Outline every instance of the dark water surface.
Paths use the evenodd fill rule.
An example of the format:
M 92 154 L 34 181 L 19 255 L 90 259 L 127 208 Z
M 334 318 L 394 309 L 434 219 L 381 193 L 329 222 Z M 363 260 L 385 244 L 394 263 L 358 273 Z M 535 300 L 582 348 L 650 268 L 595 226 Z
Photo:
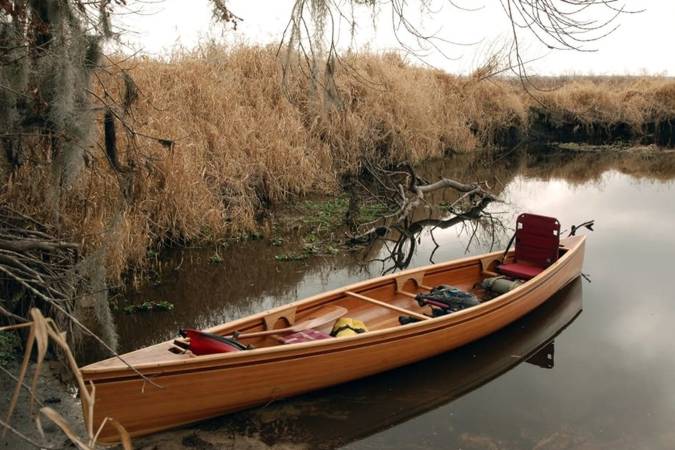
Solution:
M 161 448 L 180 441 L 187 448 L 195 442 L 220 448 L 237 447 L 237 437 L 251 437 L 266 444 L 316 448 L 609 449 L 675 449 L 675 156 L 671 153 L 584 153 L 555 155 L 532 152 L 489 160 L 463 157 L 431 163 L 424 169 L 428 179 L 442 175 L 455 178 L 488 180 L 505 203 L 490 206 L 511 224 L 517 211 L 526 211 L 557 216 L 565 228 L 588 219 L 596 219 L 596 231 L 588 237 L 584 270 L 593 282 L 577 280 L 536 311 L 498 333 L 466 347 L 423 362 L 358 381 L 194 425 L 186 429 L 164 433 L 138 443 Z M 173 312 L 117 316 L 117 324 L 124 351 L 171 337 L 180 326 L 204 327 L 283 304 L 322 291 L 379 275 L 384 265 L 378 262 L 364 264 L 361 254 L 278 263 L 273 257 L 283 251 L 264 239 L 219 252 L 222 264 L 209 264 L 213 250 L 185 252 L 168 261 L 161 285 L 139 290 L 132 301 L 166 300 L 176 304 Z M 472 231 L 456 227 L 433 232 L 441 247 L 433 254 L 436 262 L 464 256 Z M 427 264 L 435 246 L 425 230 L 411 260 L 411 267 Z M 489 250 L 491 239 L 484 232 L 467 247 L 471 255 Z M 374 251 L 386 257 L 385 248 Z

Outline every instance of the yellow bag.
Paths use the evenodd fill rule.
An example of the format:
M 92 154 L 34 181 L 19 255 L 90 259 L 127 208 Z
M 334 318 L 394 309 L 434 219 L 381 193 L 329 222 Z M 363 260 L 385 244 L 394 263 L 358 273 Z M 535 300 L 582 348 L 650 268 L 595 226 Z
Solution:
M 363 333 L 368 331 L 368 330 L 364 323 L 357 319 L 353 319 L 344 317 L 337 320 L 330 334 L 334 337 L 342 337 L 351 336 Z

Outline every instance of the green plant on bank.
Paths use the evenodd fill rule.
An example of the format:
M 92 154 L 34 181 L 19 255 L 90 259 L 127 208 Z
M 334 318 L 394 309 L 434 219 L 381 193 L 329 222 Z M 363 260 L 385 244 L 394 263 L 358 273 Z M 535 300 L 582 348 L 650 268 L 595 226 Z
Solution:
M 224 261 L 222 257 L 217 253 L 214 253 L 213 255 L 209 257 L 209 263 L 214 264 L 219 264 L 223 262 Z
M 343 194 L 333 198 L 318 200 L 307 200 L 298 205 L 299 222 L 304 244 L 300 251 L 276 255 L 275 260 L 281 262 L 298 261 L 305 260 L 313 256 L 334 256 L 340 253 L 340 246 L 335 237 L 336 233 L 345 226 L 345 220 L 349 206 L 349 197 Z M 374 221 L 386 214 L 389 210 L 386 204 L 370 201 L 360 205 L 357 217 L 357 223 L 366 223 Z M 271 239 L 271 246 L 281 246 L 284 242 L 284 238 L 275 237 Z
M 333 229 L 341 225 L 345 216 L 349 204 L 349 200 L 345 195 L 341 195 L 332 199 L 315 201 L 313 200 L 308 200 L 302 203 L 299 208 L 302 216 L 304 224 L 316 230 L 324 230 Z
M 330 255 L 336 255 L 340 252 L 339 248 L 335 247 L 331 245 L 327 245 L 325 249 L 326 253 L 327 253 Z
M 0 331 L 0 366 L 5 366 L 16 359 L 20 343 L 18 336 L 13 332 Z
M 332 199 L 313 201 L 306 201 L 301 204 L 299 209 L 305 225 L 314 229 L 314 233 L 318 233 L 328 231 L 332 231 L 344 225 L 344 220 L 348 210 L 349 204 L 349 198 L 344 194 Z M 368 201 L 360 205 L 356 220 L 359 223 L 365 223 L 373 221 L 387 213 L 390 210 L 386 204 L 374 201 Z
M 302 253 L 298 254 L 285 254 L 275 255 L 275 260 L 280 262 L 299 261 L 303 260 L 308 259 L 310 255 Z
M 307 244 L 311 244 L 315 243 L 319 241 L 319 237 L 313 232 L 309 232 L 304 238 L 304 242 Z
M 286 241 L 282 238 L 280 237 L 276 237 L 271 240 L 271 244 L 274 246 L 280 246 Z
M 357 222 L 362 223 L 372 222 L 372 221 L 376 220 L 389 212 L 388 206 L 382 203 L 376 202 L 368 202 L 361 205 L 357 219 Z
M 261 240 L 265 237 L 262 233 L 255 231 L 249 231 L 243 232 L 236 233 L 226 238 L 226 242 L 237 243 L 239 242 Z
M 322 254 L 326 254 L 326 253 L 319 243 L 312 241 L 305 241 L 301 251 L 296 253 L 281 254 L 275 256 L 275 260 L 280 262 L 297 261 L 304 260 L 316 255 Z M 335 254 L 334 252 L 329 254 Z
M 158 311 L 172 311 L 175 307 L 173 303 L 166 301 L 157 301 L 147 300 L 140 304 L 134 304 L 125 306 L 123 309 L 124 313 L 130 314 L 139 312 Z

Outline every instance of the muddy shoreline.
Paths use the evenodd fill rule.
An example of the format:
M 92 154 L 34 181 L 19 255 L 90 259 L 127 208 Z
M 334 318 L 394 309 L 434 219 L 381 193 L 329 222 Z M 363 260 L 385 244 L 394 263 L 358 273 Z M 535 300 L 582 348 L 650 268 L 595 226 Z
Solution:
M 31 409 L 31 400 L 27 390 L 22 389 L 11 423 L 13 427 L 35 442 L 54 449 L 76 448 L 59 427 L 43 416 L 41 422 L 44 438 L 41 437 L 36 424 L 35 415 L 42 406 L 48 406 L 58 411 L 79 437 L 87 436 L 80 401 L 74 385 L 62 380 L 67 377 L 60 363 L 52 361 L 44 366 L 37 385 L 37 401 Z M 291 450 L 305 448 L 299 445 L 277 445 L 271 446 L 255 436 L 239 433 L 210 433 L 208 429 L 190 427 L 186 429 L 178 429 L 168 433 L 161 433 L 143 438 L 132 439 L 133 448 L 139 450 L 205 450 L 227 448 L 248 449 L 253 450 L 274 448 Z M 36 446 L 8 431 L 0 444 L 0 449 L 13 450 L 35 450 Z M 10 399 L 15 387 L 15 382 L 5 374 L 0 374 L 0 405 L 9 405 Z M 12 362 L 6 368 L 14 374 L 18 373 L 19 367 L 18 363 Z M 36 366 L 31 365 L 28 373 L 30 378 Z
M 77 434 L 83 437 L 86 433 L 82 415 L 81 405 L 74 386 L 63 381 L 64 377 L 63 366 L 55 361 L 48 361 L 44 366 L 37 385 L 36 396 L 41 403 L 35 402 L 31 409 L 31 397 L 26 389 L 22 389 L 11 422 L 12 426 L 33 440 L 58 449 L 71 447 L 71 443 L 63 432 L 47 418 L 43 416 L 41 420 L 45 438 L 41 439 L 35 421 L 35 415 L 42 406 L 48 406 L 58 411 L 69 423 Z M 5 374 L 0 372 L 0 403 L 2 406 L 3 418 L 6 409 L 17 383 Z M 36 447 L 8 431 L 0 445 L 0 449 L 14 450 L 35 449 Z M 16 376 L 19 370 L 19 362 L 13 361 L 6 368 Z M 29 368 L 25 383 L 29 385 L 35 367 L 32 363 Z

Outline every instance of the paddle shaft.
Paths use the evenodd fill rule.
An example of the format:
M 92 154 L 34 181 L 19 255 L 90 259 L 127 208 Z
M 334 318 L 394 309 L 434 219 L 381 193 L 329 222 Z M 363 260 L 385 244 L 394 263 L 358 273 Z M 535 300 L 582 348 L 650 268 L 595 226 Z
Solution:
M 226 337 L 239 339 L 242 338 L 248 338 L 264 336 L 277 334 L 284 333 L 301 331 L 306 329 L 309 327 L 299 328 L 295 326 L 288 327 L 279 329 L 268 330 L 257 332 L 248 333 L 231 335 Z M 298 326 L 303 324 L 301 322 Z
M 331 311 L 326 313 L 285 328 L 275 329 L 249 333 L 232 335 L 227 337 L 238 339 L 243 338 L 249 338 L 301 331 L 321 326 L 338 319 L 347 313 L 347 309 L 337 306 Z

